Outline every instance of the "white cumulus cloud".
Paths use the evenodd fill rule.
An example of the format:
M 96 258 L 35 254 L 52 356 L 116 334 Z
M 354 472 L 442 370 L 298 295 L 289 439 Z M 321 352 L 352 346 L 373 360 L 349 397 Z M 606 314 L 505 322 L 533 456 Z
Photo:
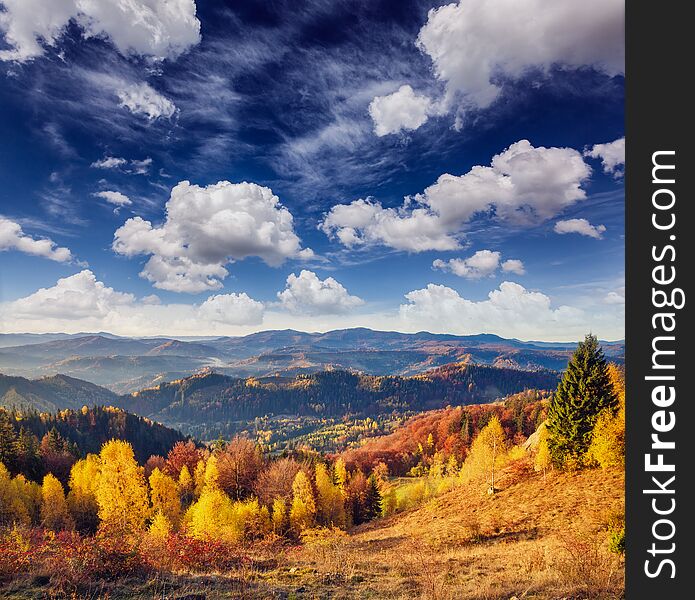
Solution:
M 31 255 L 40 256 L 58 262 L 68 262 L 73 258 L 70 250 L 64 247 L 60 247 L 49 238 L 42 238 L 38 239 L 28 235 L 23 231 L 21 225 L 5 217 L 0 216 L 0 252 L 5 251 L 14 250 Z
M 139 217 L 130 218 L 114 233 L 113 250 L 125 256 L 150 255 L 140 275 L 152 282 L 156 288 L 180 292 L 196 292 L 219 289 L 228 273 L 225 264 L 253 256 L 259 257 L 270 266 L 278 266 L 289 258 L 306 259 L 314 255 L 311 249 L 301 249 L 301 241 L 294 230 L 293 217 L 269 188 L 252 183 L 231 183 L 226 180 L 203 188 L 184 180 L 174 187 L 166 207 L 165 222 L 157 226 Z
M 606 230 L 605 225 L 600 225 L 594 226 L 587 220 L 583 218 L 573 218 L 575 219 L 561 220 L 555 223 L 554 227 L 554 231 L 559 234 L 575 233 L 597 239 L 601 239 L 603 234 Z
M 132 305 L 135 301 L 135 295 L 118 292 L 98 281 L 93 273 L 88 270 L 84 270 L 74 275 L 59 279 L 55 286 L 48 288 L 42 288 L 30 295 L 10 303 L 8 308 L 10 313 L 13 317 L 33 319 L 58 318 L 65 320 L 81 319 L 87 317 L 104 317 L 119 307 Z
M 374 123 L 374 130 L 377 136 L 384 136 L 389 134 L 398 133 L 404 130 L 416 130 L 427 121 L 431 102 L 427 96 L 417 95 L 410 85 L 403 85 L 395 92 L 389 95 L 375 97 L 369 105 L 369 113 Z
M 132 294 L 117 291 L 98 280 L 90 270 L 84 270 L 71 276 L 59 279 L 54 286 L 40 289 L 26 297 L 0 304 L 0 313 L 14 331 L 52 330 L 69 332 L 84 331 L 113 331 L 128 335 L 156 335 L 177 330 L 187 334 L 216 334 L 221 329 L 230 333 L 236 327 L 258 326 L 264 319 L 264 305 L 243 293 L 235 293 L 212 295 L 200 304 L 164 304 L 157 296 L 147 296 L 139 300 Z
M 0 60 L 26 61 L 41 56 L 44 52 L 44 45 L 56 46 L 71 19 L 79 25 L 85 38 L 96 37 L 107 38 L 124 56 L 135 55 L 157 60 L 174 58 L 200 41 L 200 23 L 196 16 L 196 4 L 193 0 L 2 0 L 4 11 L 0 11 L 0 29 L 4 34 L 8 49 L 0 50 Z
M 486 250 L 481 250 L 466 259 L 456 258 L 445 261 L 438 259 L 433 262 L 433 268 L 451 272 L 457 276 L 469 279 L 479 279 L 493 275 L 498 269 L 500 265 L 501 252 Z
M 220 294 L 211 296 L 200 305 L 199 313 L 202 318 L 212 322 L 233 325 L 254 325 L 259 324 L 263 321 L 264 307 L 262 303 L 251 298 L 245 293 L 230 293 L 228 294 Z
M 523 275 L 526 273 L 524 264 L 521 260 L 517 259 L 509 259 L 504 261 L 501 265 L 503 272 L 512 273 L 519 275 Z
M 460 296 L 458 292 L 446 286 L 430 284 L 425 288 L 412 291 L 405 295 L 408 303 L 400 306 L 400 317 L 407 327 L 435 332 L 479 333 L 484 332 L 509 337 L 518 337 L 526 339 L 547 335 L 549 328 L 556 326 L 568 335 L 586 333 L 587 322 L 581 310 L 568 306 L 552 307 L 550 298 L 543 293 L 530 291 L 518 284 L 510 282 L 502 282 L 498 289 L 491 291 L 485 300 L 473 301 Z
M 623 137 L 609 143 L 599 144 L 594 145 L 591 149 L 585 152 L 585 156 L 597 159 L 601 159 L 602 165 L 605 173 L 612 173 L 616 178 L 623 176 L 623 170 L 620 168 L 624 166 L 625 160 L 625 138 Z
M 170 118 L 176 113 L 176 106 L 167 98 L 159 93 L 147 83 L 141 83 L 137 84 L 129 84 L 116 92 L 120 106 L 127 108 L 132 113 L 146 116 L 148 120 L 152 121 L 161 117 Z
M 128 206 L 132 205 L 132 201 L 124 194 L 120 192 L 116 191 L 102 191 L 94 193 L 95 196 L 103 199 L 110 204 L 117 206 L 117 207 Z
M 460 240 L 467 223 L 477 215 L 487 215 L 497 220 L 519 225 L 539 223 L 555 216 L 587 196 L 581 185 L 589 178 L 591 171 L 579 152 L 571 148 L 533 147 L 528 140 L 520 140 L 493 158 L 490 166 L 475 166 L 462 176 L 442 174 L 435 183 L 413 198 L 408 198 L 399 209 L 385 208 L 378 202 L 368 199 L 360 199 L 346 205 L 335 205 L 325 216 L 320 227 L 329 237 L 334 237 L 347 247 L 362 245 L 380 244 L 397 249 L 418 252 L 429 250 L 452 250 L 460 248 Z
M 417 40 L 418 47 L 431 58 L 436 76 L 446 84 L 448 101 L 460 95 L 467 104 L 485 108 L 498 97 L 500 90 L 499 76 L 516 79 L 532 68 L 546 70 L 555 65 L 564 68 L 592 67 L 613 76 L 624 72 L 624 2 L 620 0 L 553 0 L 550 6 L 546 0 L 463 0 L 429 10 L 428 20 L 419 33 Z
M 285 289 L 277 294 L 282 306 L 293 313 L 302 314 L 339 314 L 348 312 L 352 309 L 365 303 L 360 297 L 350 295 L 343 285 L 331 277 L 322 280 L 312 271 L 302 270 L 298 276 L 293 273 L 288 276 Z

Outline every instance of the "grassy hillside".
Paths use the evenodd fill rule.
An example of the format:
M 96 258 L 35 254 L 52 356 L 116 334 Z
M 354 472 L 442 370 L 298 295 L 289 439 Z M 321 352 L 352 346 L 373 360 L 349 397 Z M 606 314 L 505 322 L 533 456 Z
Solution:
M 623 510 L 624 476 L 620 470 L 587 470 L 576 474 L 549 474 L 546 478 L 528 471 L 517 476 L 493 497 L 474 487 L 459 487 L 430 501 L 421 507 L 357 529 L 345 542 L 342 551 L 352 558 L 357 579 L 364 579 L 352 589 L 332 589 L 331 598 L 363 597 L 400 598 L 409 595 L 436 599 L 465 598 L 484 600 L 495 598 L 566 598 L 583 597 L 603 598 L 619 597 L 623 586 L 623 562 L 607 551 L 607 524 L 612 515 Z M 322 569 L 321 560 L 305 556 L 307 566 Z
M 620 469 L 605 470 L 595 469 L 572 473 L 550 473 L 545 477 L 517 464 L 506 472 L 499 493 L 489 496 L 476 486 L 460 486 L 414 509 L 358 527 L 349 532 L 322 536 L 301 546 L 283 547 L 262 544 L 240 547 L 242 558 L 225 573 L 162 575 L 144 583 L 127 579 L 96 584 L 90 597 L 150 599 L 154 597 L 214 599 L 241 598 L 250 600 L 274 598 L 293 599 L 424 599 L 429 600 L 590 599 L 622 598 L 624 561 L 607 550 L 607 525 L 612 515 L 623 510 L 624 476 Z M 38 579 L 17 579 L 0 591 L 0 597 L 43 598 L 47 590 Z

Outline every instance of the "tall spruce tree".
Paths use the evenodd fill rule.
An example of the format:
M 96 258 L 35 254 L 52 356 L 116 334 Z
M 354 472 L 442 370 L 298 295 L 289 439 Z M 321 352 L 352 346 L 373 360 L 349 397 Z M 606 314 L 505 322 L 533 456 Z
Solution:
M 372 474 L 368 479 L 365 497 L 364 518 L 366 522 L 382 515 L 382 497 L 376 477 Z
M 610 378 L 607 362 L 596 337 L 589 333 L 583 342 L 579 343 L 551 401 L 548 414 L 548 446 L 553 462 L 560 467 L 575 463 L 580 463 L 591 441 L 591 434 L 599 414 L 604 410 L 616 410 L 618 403 Z

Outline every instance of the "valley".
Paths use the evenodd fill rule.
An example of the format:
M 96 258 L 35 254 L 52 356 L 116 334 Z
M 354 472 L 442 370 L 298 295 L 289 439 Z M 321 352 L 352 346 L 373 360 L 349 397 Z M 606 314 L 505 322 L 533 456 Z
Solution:
M 461 362 L 526 370 L 545 369 L 559 371 L 563 369 L 574 347 L 572 343 L 527 342 L 490 335 L 455 336 L 425 333 L 408 334 L 358 328 L 320 333 L 307 333 L 290 330 L 260 332 L 246 336 L 196 339 L 146 338 L 126 338 L 103 333 L 91 334 L 0 334 L 0 373 L 31 379 L 59 374 L 85 380 L 107 388 L 118 394 L 126 394 L 164 382 L 194 374 L 207 367 L 230 377 L 296 376 L 331 369 L 352 370 L 371 375 L 415 375 L 449 363 Z M 605 342 L 603 346 L 608 357 L 619 363 L 623 361 L 624 347 L 623 342 Z

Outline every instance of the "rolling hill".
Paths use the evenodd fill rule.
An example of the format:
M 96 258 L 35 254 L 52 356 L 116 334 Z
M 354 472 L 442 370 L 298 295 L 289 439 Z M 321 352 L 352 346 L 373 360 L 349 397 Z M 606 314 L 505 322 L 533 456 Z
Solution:
M 438 368 L 413 377 L 391 376 L 374 376 L 336 370 L 289 377 L 252 378 L 242 379 L 209 372 L 184 378 L 120 397 L 117 404 L 127 410 L 178 428 L 185 432 L 197 432 L 192 426 L 214 423 L 220 433 L 228 433 L 240 421 L 252 422 L 255 418 L 267 415 L 294 415 L 326 418 L 350 415 L 372 416 L 417 412 L 452 405 L 489 402 L 526 389 L 552 389 L 557 385 L 558 375 L 551 371 L 527 371 L 462 363 Z
M 0 374 L 0 407 L 11 408 L 25 407 L 47 412 L 53 412 L 63 409 L 78 409 L 85 405 L 107 405 L 116 403 L 118 396 L 112 392 L 89 382 L 62 375 L 57 375 L 34 380 Z
M 356 328 L 318 333 L 310 333 L 288 330 L 261 332 L 241 337 L 224 337 L 209 339 L 126 338 L 105 334 L 3 334 L 0 338 L 0 372 L 12 375 L 33 378 L 60 373 L 102 385 L 117 393 L 133 392 L 154 382 L 191 375 L 208 366 L 230 377 L 265 377 L 279 374 L 290 376 L 319 372 L 328 368 L 359 371 L 371 375 L 414 375 L 448 363 L 465 361 L 470 363 L 528 370 L 546 369 L 562 371 L 576 343 L 527 342 L 485 334 L 468 336 L 433 334 L 425 332 L 410 334 Z M 625 348 L 622 342 L 603 342 L 604 351 L 611 360 L 622 362 Z

